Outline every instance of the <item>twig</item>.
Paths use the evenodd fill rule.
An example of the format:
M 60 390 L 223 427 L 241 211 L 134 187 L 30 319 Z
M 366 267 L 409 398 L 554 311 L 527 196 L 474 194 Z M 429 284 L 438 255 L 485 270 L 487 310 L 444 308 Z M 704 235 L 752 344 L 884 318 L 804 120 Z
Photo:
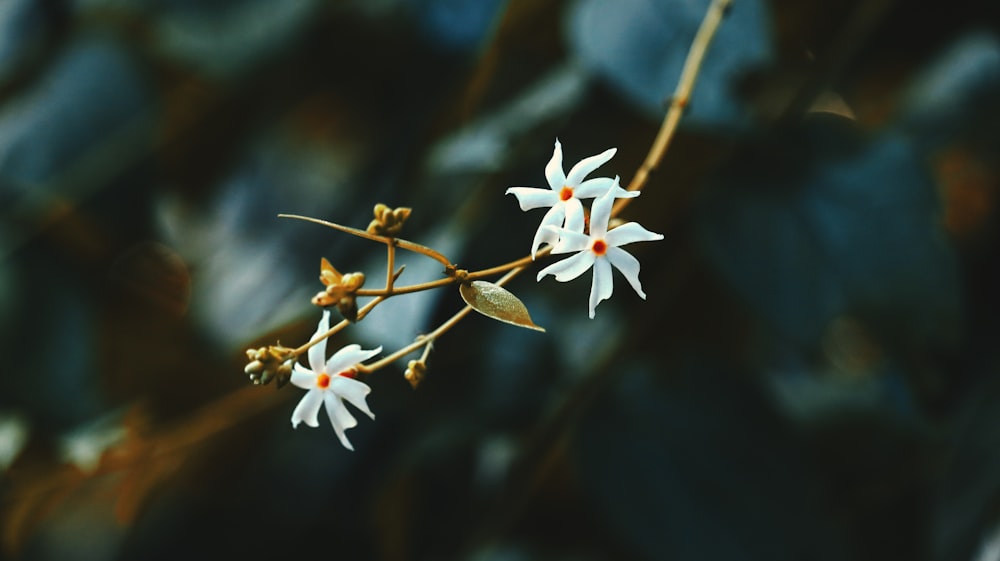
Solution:
M 691 94 L 708 48 L 720 24 L 733 0 L 714 0 L 706 14 L 692 44 L 684 64 L 678 84 L 670 101 L 670 105 L 659 131 L 644 161 L 627 187 L 628 191 L 638 191 L 644 187 L 651 173 L 657 169 L 677 129 L 681 118 L 689 103 Z M 621 198 L 616 200 L 611 216 L 617 216 L 632 199 L 628 198 Z
M 393 238 L 371 234 L 366 231 L 319 219 L 300 215 L 286 214 L 279 214 L 278 217 L 283 218 L 291 218 L 320 224 L 355 236 L 389 245 L 394 244 L 402 249 L 425 255 L 438 261 L 447 267 L 453 265 L 449 259 L 439 252 L 423 245 L 399 238 Z

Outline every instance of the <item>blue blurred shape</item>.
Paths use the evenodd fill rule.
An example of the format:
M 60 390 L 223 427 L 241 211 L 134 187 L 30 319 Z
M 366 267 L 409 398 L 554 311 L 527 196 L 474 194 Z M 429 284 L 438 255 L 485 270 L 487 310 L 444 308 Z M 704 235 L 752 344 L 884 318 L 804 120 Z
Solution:
M 0 80 L 5 79 L 24 63 L 24 58 L 41 43 L 45 30 L 41 3 L 36 0 L 3 0 L 0 4 Z
M 140 69 L 123 48 L 113 41 L 99 36 L 88 36 L 69 46 L 45 73 L 39 83 L 21 98 L 5 107 L 0 117 L 0 203 L 6 203 L 41 184 L 61 179 L 64 186 L 78 188 L 84 177 L 98 167 L 108 167 L 118 171 L 127 160 L 120 148 L 133 151 L 151 143 L 153 135 L 152 123 L 147 120 L 151 97 Z M 86 174 L 80 166 L 83 156 L 101 154 L 100 158 L 88 162 Z M 99 154 L 98 148 L 111 148 Z
M 902 118 L 906 126 L 932 148 L 954 141 L 956 136 L 969 135 L 996 138 L 996 128 L 1000 123 L 1000 112 L 996 108 L 995 101 L 1000 90 L 1000 38 L 995 32 L 982 29 L 967 33 L 933 59 L 911 83 L 901 105 Z
M 956 258 L 939 225 L 940 206 L 933 183 L 909 142 L 891 132 L 866 140 L 843 127 L 828 126 L 830 117 L 816 117 L 802 130 L 773 141 L 763 141 L 730 164 L 716 191 L 707 196 L 699 212 L 699 234 L 707 255 L 739 295 L 785 336 L 806 346 L 815 344 L 830 321 L 840 314 L 854 315 L 892 341 L 912 345 L 948 345 L 956 341 L 960 327 L 961 292 Z
M 320 0 L 249 0 L 193 3 L 186 1 L 156 2 L 161 12 L 157 15 L 154 36 L 157 50 L 168 57 L 218 77 L 231 78 L 250 71 L 267 59 L 279 56 L 296 44 L 298 40 L 322 14 L 324 3 Z
M 610 86 L 652 117 L 660 117 L 675 88 L 691 43 L 710 4 L 710 0 L 579 0 L 569 14 L 568 29 L 570 48 L 589 70 L 605 79 Z M 735 83 L 743 75 L 768 61 L 772 52 L 767 10 L 761 0 L 741 0 L 734 3 L 708 51 L 691 101 L 690 112 L 684 121 L 689 124 L 715 126 L 737 126 L 749 119 L 735 92 Z
M 439 48 L 454 51 L 475 51 L 491 33 L 498 18 L 507 4 L 507 0 L 408 0 L 411 10 L 419 21 L 420 29 L 428 40 Z

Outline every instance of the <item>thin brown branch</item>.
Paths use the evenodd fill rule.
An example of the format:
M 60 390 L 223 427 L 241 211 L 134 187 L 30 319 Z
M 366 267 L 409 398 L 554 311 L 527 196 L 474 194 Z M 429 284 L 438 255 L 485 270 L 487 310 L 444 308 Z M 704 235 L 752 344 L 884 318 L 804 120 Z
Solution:
M 658 168 L 677 130 L 681 118 L 686 110 L 707 50 L 733 0 L 714 0 L 707 12 L 695 37 L 684 64 L 678 84 L 670 101 L 670 105 L 659 131 L 646 157 L 626 189 L 630 191 L 639 191 L 644 187 L 651 173 Z M 618 216 L 632 198 L 621 198 L 616 200 L 611 216 Z
M 279 214 L 278 217 L 296 219 L 323 225 L 342 232 L 373 241 L 389 245 L 394 244 L 400 248 L 427 256 L 440 262 L 446 266 L 452 266 L 451 261 L 441 253 L 426 246 L 400 238 L 393 238 L 371 234 L 366 231 L 323 220 L 306 216 L 290 214 Z

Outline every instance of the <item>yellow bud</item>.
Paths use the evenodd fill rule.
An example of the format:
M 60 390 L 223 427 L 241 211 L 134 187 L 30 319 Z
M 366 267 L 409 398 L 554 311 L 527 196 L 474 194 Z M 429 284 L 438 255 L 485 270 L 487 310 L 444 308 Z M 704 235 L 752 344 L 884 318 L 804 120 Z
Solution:
M 280 345 L 274 345 L 269 347 L 263 347 L 256 349 L 248 349 L 246 352 L 249 362 L 245 367 L 245 371 L 254 385 L 269 383 L 276 373 L 282 374 L 284 364 L 291 364 L 295 360 L 294 350 Z
M 343 275 L 339 275 L 335 282 L 324 283 L 326 286 L 324 290 L 316 294 L 311 300 L 312 304 L 322 307 L 330 306 L 335 304 L 342 299 L 346 297 L 353 297 L 355 292 L 362 287 L 365 281 L 365 274 L 358 272 L 354 272 Z
M 404 373 L 404 378 L 410 383 L 411 387 L 415 390 L 425 377 L 426 371 L 426 363 L 421 360 L 410 360 Z
M 360 272 L 353 272 L 355 273 L 350 273 L 344 276 L 341 284 L 344 288 L 346 292 L 353 293 L 363 286 L 365 279 L 365 275 Z
M 401 224 L 411 215 L 412 209 L 405 207 L 399 207 L 394 210 L 392 214 L 394 221 Z
M 409 216 L 412 210 L 410 208 L 402 207 L 392 209 L 386 205 L 379 203 L 375 205 L 373 212 L 374 218 L 369 224 L 367 228 L 367 232 L 372 234 L 392 237 L 396 236 L 400 232 L 404 222 Z

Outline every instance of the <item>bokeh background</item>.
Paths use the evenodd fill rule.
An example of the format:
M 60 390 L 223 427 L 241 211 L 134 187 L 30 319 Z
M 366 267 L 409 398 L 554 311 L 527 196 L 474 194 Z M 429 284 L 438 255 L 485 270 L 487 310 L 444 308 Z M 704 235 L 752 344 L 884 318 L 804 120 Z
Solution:
M 545 335 L 472 315 L 436 345 L 425 382 L 414 392 L 403 378 L 404 361 L 369 378 L 376 417 L 349 432 L 357 452 L 343 450 L 329 427 L 290 429 L 298 388 L 250 387 L 243 371 L 246 347 L 306 341 L 320 315 L 308 300 L 316 291 L 319 259 L 381 279 L 385 254 L 374 244 L 276 214 L 302 214 L 364 228 L 376 202 L 415 209 L 403 236 L 439 249 L 467 269 L 488 267 L 525 255 L 542 211 L 521 213 L 507 186 L 544 186 L 543 169 L 558 136 L 568 164 L 614 146 L 619 152 L 600 172 L 629 181 L 650 147 L 707 0 L 0 0 L 0 558 L 39 560 L 193 559 L 560 560 L 1000 560 L 1000 318 L 997 212 L 1000 178 L 1000 33 L 989 1 L 736 0 L 711 49 L 678 136 L 644 192 L 623 214 L 667 238 L 634 247 L 648 301 L 641 301 L 618 276 L 615 296 L 587 320 L 588 280 L 534 283 L 532 270 L 510 284 Z M 334 341 L 397 349 L 462 308 L 457 290 L 394 299 Z M 410 258 L 402 282 L 440 278 L 439 264 Z

